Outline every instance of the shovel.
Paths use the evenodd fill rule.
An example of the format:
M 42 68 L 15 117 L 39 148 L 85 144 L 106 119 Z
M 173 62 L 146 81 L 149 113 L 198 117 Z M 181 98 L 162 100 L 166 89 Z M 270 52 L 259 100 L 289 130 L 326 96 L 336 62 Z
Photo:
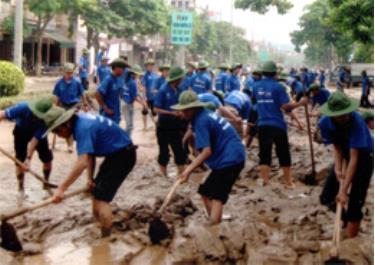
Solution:
M 48 188 L 56 188 L 59 187 L 55 184 L 50 183 L 48 182 L 42 177 L 37 173 L 29 169 L 28 172 L 41 182 Z M 12 156 L 12 155 L 2 148 L 0 146 L 0 152 L 10 159 L 11 160 L 17 164 L 17 165 L 22 167 L 23 165 L 23 163 L 16 158 Z
M 52 198 L 50 198 L 30 206 L 26 206 L 5 214 L 1 214 L 0 217 L 1 224 L 0 228 L 0 232 L 1 242 L 0 246 L 7 250 L 17 252 L 22 250 L 22 245 L 17 235 L 16 230 L 11 224 L 7 222 L 8 220 L 16 217 L 26 213 L 43 207 L 53 203 Z M 63 200 L 67 199 L 85 192 L 87 191 L 87 187 L 64 194 Z
M 330 254 L 331 258 L 329 260 L 325 261 L 324 265 L 347 265 L 346 261 L 339 258 L 340 237 L 341 233 L 340 224 L 342 212 L 342 205 L 341 203 L 337 203 L 334 227 L 333 240 L 333 246 L 331 250 L 330 249 Z M 342 167 L 342 173 L 345 177 L 346 166 L 346 163 L 344 159 Z M 342 180 L 340 180 L 340 189 L 338 190 L 341 190 Z
M 161 220 L 161 215 L 171 200 L 177 188 L 181 183 L 181 179 L 178 179 L 174 184 L 170 190 L 164 201 L 162 205 L 159 209 L 157 213 L 157 216 L 153 218 L 153 219 L 150 223 L 148 231 L 148 234 L 153 244 L 158 244 L 164 239 L 168 237 L 169 237 L 170 233 L 168 228 L 166 224 Z
M 310 154 L 312 166 L 312 173 L 305 176 L 304 183 L 307 185 L 317 185 L 316 174 L 315 161 L 314 156 L 313 141 L 311 133 L 311 125 L 308 111 L 308 107 L 309 106 L 305 105 L 305 112 L 307 128 L 308 139 L 309 139 Z

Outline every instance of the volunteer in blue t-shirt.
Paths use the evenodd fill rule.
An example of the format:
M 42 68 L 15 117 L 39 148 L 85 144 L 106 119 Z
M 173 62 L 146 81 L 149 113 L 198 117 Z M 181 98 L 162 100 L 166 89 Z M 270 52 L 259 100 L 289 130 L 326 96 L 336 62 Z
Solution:
M 324 143 L 328 145 L 331 144 L 334 146 L 334 174 L 330 174 L 327 179 L 324 188 L 320 197 L 322 203 L 334 210 L 336 201 L 341 204 L 345 210 L 343 216 L 348 238 L 357 236 L 360 229 L 360 223 L 363 217 L 362 208 L 366 200 L 367 190 L 368 190 L 373 172 L 373 139 L 367 126 L 360 114 L 356 111 L 360 102 L 350 98 L 341 91 L 337 91 L 330 96 L 329 100 L 319 109 L 323 115 L 319 124 Z M 340 180 L 341 184 L 337 181 Z
M 76 142 L 76 146 L 78 158 L 67 178 L 59 185 L 52 198 L 53 202 L 58 203 L 63 199 L 64 193 L 78 178 L 86 169 L 88 176 L 88 187 L 91 191 L 93 196 L 93 213 L 100 223 L 102 237 L 110 236 L 112 224 L 112 213 L 110 204 L 121 185 L 136 163 L 136 149 L 126 132 L 122 129 L 113 121 L 102 116 L 85 113 L 76 113 L 76 110 L 65 110 L 58 107 L 54 107 L 45 115 L 44 119 L 48 127 L 47 133 L 52 132 L 65 139 L 73 137 Z M 103 157 L 104 159 L 94 180 L 95 171 L 96 157 Z
M 192 80 L 195 76 L 196 72 L 196 63 L 194 62 L 188 62 L 187 65 L 187 72 L 179 87 L 181 91 L 185 91 L 186 90 L 191 89 L 191 84 Z
M 43 121 L 44 116 L 47 111 L 52 108 L 53 104 L 52 100 L 48 98 L 42 98 L 35 101 L 22 102 L 8 108 L 3 111 L 0 111 L 0 121 L 5 119 L 11 121 L 15 121 L 16 125 L 13 131 L 14 139 L 14 149 L 16 158 L 24 164 L 23 166 L 16 165 L 16 175 L 18 182 L 19 193 L 20 192 L 22 196 L 24 192 L 24 173 L 29 170 L 34 152 L 37 150 L 39 157 L 43 164 L 43 172 L 45 181 L 48 182 L 51 171 L 53 155 L 49 147 L 47 138 L 42 138 L 46 130 L 46 127 Z M 48 187 L 44 184 L 44 188 Z
M 264 185 L 267 185 L 269 181 L 270 169 L 272 154 L 272 147 L 274 143 L 276 147 L 276 153 L 279 159 L 279 163 L 283 170 L 286 186 L 293 187 L 293 183 L 290 170 L 291 164 L 291 159 L 287 131 L 287 125 L 284 119 L 283 111 L 290 111 L 308 103 L 308 99 L 304 98 L 296 103 L 291 103 L 285 87 L 276 80 L 277 72 L 277 68 L 276 63 L 272 61 L 264 62 L 262 73 L 264 78 L 255 84 L 253 90 L 253 102 L 257 103 L 258 117 L 259 140 L 260 174 L 263 179 Z
M 125 119 L 126 129 L 127 134 L 131 137 L 134 126 L 134 102 L 136 101 L 142 105 L 143 109 L 147 109 L 147 103 L 142 98 L 139 93 L 139 86 L 140 82 L 139 77 L 143 74 L 140 66 L 135 65 L 128 69 L 127 77 L 126 75 L 125 79 L 125 83 L 121 97 L 125 103 L 123 110 L 123 114 Z
M 319 77 L 319 81 L 320 87 L 325 87 L 326 76 L 325 75 L 325 71 L 326 70 L 322 69 L 320 71 Z
M 195 92 L 191 91 L 187 91 L 182 93 L 179 99 L 179 104 L 173 106 L 172 108 L 178 111 L 182 111 L 184 119 L 191 122 L 192 128 L 195 135 L 195 148 L 201 152 L 195 159 L 182 173 L 179 177 L 183 182 L 187 181 L 194 170 L 204 163 L 212 170 L 210 174 L 206 179 L 204 183 L 200 185 L 198 192 L 202 197 L 204 204 L 213 224 L 221 223 L 223 206 L 227 201 L 231 190 L 240 173 L 244 167 L 246 157 L 244 147 L 239 137 L 232 126 L 226 120 L 215 113 L 204 109 L 205 103 L 199 101 Z
M 179 112 L 173 110 L 170 106 L 177 104 L 181 91 L 179 87 L 186 73 L 184 70 L 178 67 L 172 67 L 170 70 L 169 75 L 167 79 L 167 83 L 158 91 L 155 102 L 155 111 L 158 115 L 158 120 L 156 134 L 159 147 L 158 163 L 160 167 L 160 170 L 163 175 L 167 176 L 167 166 L 170 158 L 169 147 L 172 149 L 174 156 L 175 163 L 178 167 L 178 171 L 181 172 L 184 170 L 184 165 L 186 164 L 187 154 L 183 146 L 182 140 L 187 128 L 186 122 L 183 121 Z
M 143 85 L 145 92 L 145 99 L 147 100 L 147 104 L 152 113 L 152 115 L 155 115 L 154 108 L 155 97 L 157 93 L 156 84 L 156 80 L 157 80 L 159 76 L 158 75 L 154 70 L 155 65 L 155 61 L 151 59 L 149 59 L 144 63 L 146 70 L 141 79 L 141 84 Z M 149 112 L 146 108 L 142 112 L 143 122 L 144 126 L 144 130 L 147 130 L 147 116 Z
M 346 79 L 346 72 L 344 67 L 340 67 L 338 74 L 337 80 L 336 84 L 337 88 L 338 91 L 342 91 L 343 93 L 344 89 L 344 88 L 347 82 Z
M 232 66 L 230 70 L 231 73 L 227 80 L 226 84 L 226 88 L 225 92 L 228 93 L 234 91 L 238 91 L 242 88 L 241 87 L 240 77 L 242 69 L 242 65 L 243 64 L 237 63 L 233 65 Z
M 97 68 L 97 72 L 98 84 L 101 84 L 104 80 L 105 78 L 111 74 L 111 69 L 108 65 L 109 57 L 105 56 L 103 56 L 101 61 L 98 67 Z
M 325 104 L 330 96 L 331 95 L 329 91 L 324 87 L 320 87 L 320 85 L 316 84 L 312 84 L 309 89 L 310 92 L 312 97 L 311 96 L 312 106 L 313 108 L 317 105 L 321 106 Z
M 310 86 L 309 79 L 308 69 L 306 68 L 301 68 L 301 72 L 300 77 L 302 85 L 304 90 L 307 90 L 309 87 Z
M 169 73 L 170 67 L 169 65 L 163 65 L 159 67 L 160 75 L 156 80 L 156 83 L 155 88 L 157 91 L 166 83 L 166 79 L 167 79 Z
M 119 124 L 121 119 L 120 102 L 120 96 L 122 95 L 124 86 L 123 74 L 124 70 L 128 65 L 123 59 L 118 58 L 112 61 L 111 65 L 112 71 L 111 75 L 107 76 L 97 89 L 96 98 L 100 107 L 100 114 L 107 118 L 112 119 L 115 123 Z
M 212 80 L 210 76 L 207 71 L 208 66 L 209 66 L 207 62 L 203 61 L 199 62 L 198 67 L 197 66 L 198 71 L 191 80 L 191 84 L 190 85 L 193 91 L 199 94 L 208 92 L 212 90 Z
M 220 71 L 215 80 L 215 87 L 217 91 L 220 91 L 225 92 L 225 88 L 228 77 L 229 79 L 229 75 L 228 71 L 229 67 L 227 64 L 223 64 L 219 66 L 219 69 Z
M 373 104 L 371 104 L 369 100 L 370 90 L 372 85 L 369 79 L 366 71 L 365 70 L 361 72 L 362 78 L 362 92 L 360 102 L 360 106 L 366 108 L 373 108 Z
M 82 52 L 82 56 L 80 57 L 79 66 L 79 74 L 82 86 L 83 86 L 84 90 L 88 90 L 89 86 L 88 76 L 89 74 L 89 53 L 88 49 L 84 49 Z

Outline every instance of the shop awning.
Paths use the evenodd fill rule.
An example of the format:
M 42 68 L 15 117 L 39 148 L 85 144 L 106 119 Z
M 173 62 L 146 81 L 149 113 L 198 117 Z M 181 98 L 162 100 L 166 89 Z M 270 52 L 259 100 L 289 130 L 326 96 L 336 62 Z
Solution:
M 73 48 L 75 47 L 75 43 L 70 39 L 64 36 L 64 35 L 57 31 L 48 31 L 50 30 L 46 31 L 45 30 L 44 37 L 53 39 L 54 40 L 59 43 L 61 48 Z

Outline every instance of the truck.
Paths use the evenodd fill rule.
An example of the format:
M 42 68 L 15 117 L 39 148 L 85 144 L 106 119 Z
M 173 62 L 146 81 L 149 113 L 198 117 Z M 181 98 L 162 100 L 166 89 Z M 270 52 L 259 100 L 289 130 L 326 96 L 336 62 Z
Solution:
M 349 64 L 343 65 L 345 64 L 335 66 L 331 72 L 330 73 L 330 82 L 335 83 L 337 82 L 340 69 L 344 67 L 349 74 L 347 79 L 348 87 L 353 86 L 357 86 L 361 84 L 362 78 L 361 74 L 363 70 L 365 70 L 371 82 L 373 82 L 374 76 L 374 66 L 373 64 L 363 63 L 351 63 L 353 64 Z

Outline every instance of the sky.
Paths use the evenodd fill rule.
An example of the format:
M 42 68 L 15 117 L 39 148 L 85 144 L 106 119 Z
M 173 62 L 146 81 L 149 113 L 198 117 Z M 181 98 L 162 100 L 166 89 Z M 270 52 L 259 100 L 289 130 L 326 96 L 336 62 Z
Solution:
M 266 14 L 262 15 L 248 11 L 238 10 L 240 9 L 234 9 L 233 14 L 233 21 L 234 25 L 239 26 L 245 29 L 247 40 L 264 41 L 279 46 L 285 46 L 291 48 L 293 47 L 290 38 L 290 33 L 299 28 L 298 25 L 299 17 L 303 14 L 303 10 L 305 6 L 315 1 L 313 0 L 290 0 L 295 6 L 284 15 L 277 14 L 276 8 L 271 8 Z M 196 0 L 197 6 L 204 8 L 208 6 L 210 10 L 219 13 L 220 20 L 231 21 L 231 0 Z

